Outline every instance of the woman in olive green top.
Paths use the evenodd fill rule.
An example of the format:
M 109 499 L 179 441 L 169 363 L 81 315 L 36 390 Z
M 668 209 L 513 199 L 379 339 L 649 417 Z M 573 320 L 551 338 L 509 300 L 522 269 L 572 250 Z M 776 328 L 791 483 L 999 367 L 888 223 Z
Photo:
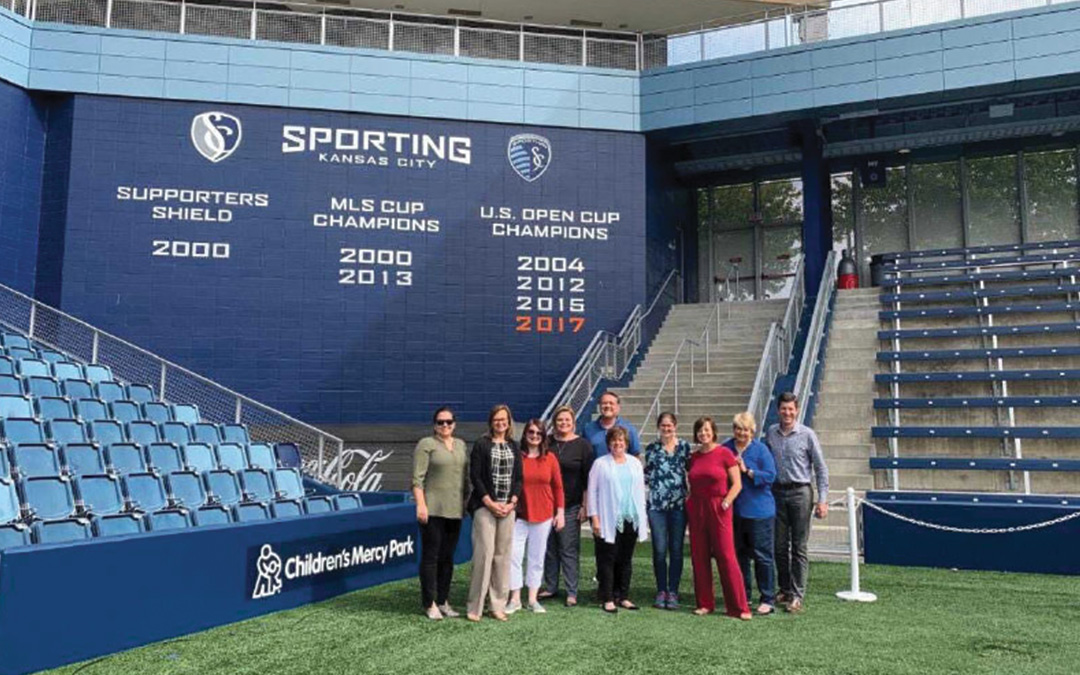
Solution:
M 468 489 L 468 453 L 464 441 L 453 436 L 455 421 L 453 413 L 448 407 L 441 407 L 433 414 L 434 435 L 420 440 L 414 452 L 414 466 L 412 489 L 417 506 L 417 519 L 420 525 L 422 545 L 419 571 L 423 607 L 428 618 L 434 620 L 460 616 L 449 604 L 448 597 L 453 570 L 453 556 L 459 537 Z

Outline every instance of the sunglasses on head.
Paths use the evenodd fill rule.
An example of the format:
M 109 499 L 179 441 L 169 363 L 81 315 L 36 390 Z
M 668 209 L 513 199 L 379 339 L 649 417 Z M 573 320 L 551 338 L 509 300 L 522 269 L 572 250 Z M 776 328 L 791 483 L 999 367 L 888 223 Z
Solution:
M 455 420 L 451 419 L 447 420 L 448 419 L 440 419 L 435 421 L 435 426 L 450 426 L 455 424 Z

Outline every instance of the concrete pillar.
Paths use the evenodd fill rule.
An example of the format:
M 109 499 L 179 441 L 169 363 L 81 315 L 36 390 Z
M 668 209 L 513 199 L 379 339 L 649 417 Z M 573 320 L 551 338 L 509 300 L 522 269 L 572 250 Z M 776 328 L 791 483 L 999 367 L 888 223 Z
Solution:
M 808 297 L 815 295 L 820 283 L 826 258 L 833 245 L 832 232 L 831 189 L 830 173 L 827 160 L 823 156 L 823 142 L 817 131 L 817 121 L 807 121 L 802 124 L 802 162 L 801 173 L 803 185 L 803 208 L 804 213 L 802 235 L 806 290 Z

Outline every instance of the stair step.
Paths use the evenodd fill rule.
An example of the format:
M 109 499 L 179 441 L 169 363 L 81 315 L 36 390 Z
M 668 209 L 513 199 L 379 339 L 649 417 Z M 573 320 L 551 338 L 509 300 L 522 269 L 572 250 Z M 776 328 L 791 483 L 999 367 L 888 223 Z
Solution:
M 832 440 L 828 434 L 822 434 L 818 436 L 822 444 L 824 454 L 827 462 L 833 459 L 850 459 L 855 460 L 860 459 L 867 462 L 874 453 L 874 447 L 871 443 L 861 444 L 845 444 L 837 442 L 826 442 Z
M 830 493 L 834 489 L 845 489 L 850 486 L 859 489 L 869 490 L 873 488 L 874 483 L 872 475 L 846 474 L 838 474 L 834 475 L 830 472 L 829 480 L 830 488 Z
M 861 393 L 825 392 L 823 391 L 819 393 L 819 399 L 817 405 L 817 412 L 815 412 L 815 419 L 833 406 L 867 406 L 871 405 L 870 400 L 867 393 Z M 872 392 L 873 388 L 868 388 L 867 391 Z
M 834 402 L 823 398 L 818 402 L 814 418 L 815 426 L 826 420 L 847 419 L 859 419 L 871 423 L 875 420 L 875 415 L 871 400 L 866 398 L 856 403 L 848 403 Z

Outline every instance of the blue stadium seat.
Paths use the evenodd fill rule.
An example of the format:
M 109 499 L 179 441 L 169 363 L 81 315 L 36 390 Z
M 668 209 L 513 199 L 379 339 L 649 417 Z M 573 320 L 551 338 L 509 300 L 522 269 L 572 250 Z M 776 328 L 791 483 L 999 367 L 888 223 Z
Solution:
M 0 438 L 6 439 L 9 444 L 38 443 L 44 443 L 48 440 L 43 425 L 38 420 L 31 418 L 7 418 L 0 421 Z
M 363 508 L 361 497 L 354 493 L 341 493 L 333 495 L 334 506 L 337 511 L 355 510 Z
M 148 421 L 133 421 L 126 425 L 127 436 L 130 441 L 144 447 L 160 441 L 159 429 L 156 424 Z
M 107 516 L 95 516 L 91 518 L 93 532 L 95 537 L 103 537 L 136 534 L 146 532 L 145 518 L 139 513 L 121 513 Z
M 1033 439 L 1080 439 L 1080 427 L 1037 427 L 941 426 L 932 427 L 920 426 L 875 426 L 871 428 L 873 438 L 1010 438 Z
M 254 443 L 247 446 L 248 465 L 253 468 L 260 468 L 268 470 L 272 470 L 277 468 L 277 463 L 273 449 L 269 444 L 263 443 Z
M 960 256 L 966 259 L 975 256 L 998 253 L 1020 253 L 1026 251 L 1036 251 L 1049 250 L 1056 251 L 1060 249 L 1080 247 L 1080 240 L 1074 239 L 1053 240 L 1005 244 L 991 244 L 978 246 L 898 251 L 881 254 L 883 261 L 890 263 L 928 258 L 951 256 Z
M 89 539 L 93 536 L 89 521 L 81 518 L 70 518 L 66 519 L 44 522 L 35 522 L 33 526 L 34 536 L 39 544 L 49 544 L 64 543 Z
M 125 400 L 127 393 L 124 387 L 121 383 L 113 381 L 95 381 L 94 387 L 97 394 L 97 397 L 109 403 L 119 400 Z
M 82 398 L 75 401 L 76 412 L 79 418 L 86 422 L 92 422 L 111 419 L 106 403 L 99 399 L 91 398 Z
M 62 361 L 49 364 L 52 376 L 59 381 L 67 379 L 84 379 L 84 374 L 82 366 L 77 363 L 69 361 Z
M 25 393 L 37 397 L 53 397 L 61 395 L 61 390 L 59 384 L 50 376 L 30 376 L 23 379 Z
M 27 358 L 17 361 L 16 366 L 17 373 L 21 375 L 24 379 L 30 377 L 38 376 L 41 377 L 52 377 L 52 372 L 49 364 L 45 361 L 34 358 Z
M 90 381 L 74 379 L 76 380 L 64 380 L 61 384 L 61 388 L 63 395 L 72 400 L 89 399 L 97 398 Z
M 884 274 L 893 275 L 897 272 L 911 272 L 937 270 L 959 270 L 990 267 L 995 266 L 1018 266 L 1062 262 L 1080 259 L 1080 253 L 1071 252 L 1034 255 L 1005 255 L 964 260 L 911 262 L 912 263 L 886 264 L 883 267 Z
M 0 446 L 0 478 L 12 478 L 13 476 L 7 451 L 1 444 Z
M 98 364 L 87 364 L 84 368 L 87 379 L 95 384 L 114 380 L 113 374 L 110 368 L 106 366 Z
M 183 458 L 186 466 L 190 469 L 197 471 L 201 473 L 219 468 L 211 446 L 201 443 L 190 443 L 182 447 Z
M 140 447 L 132 443 L 125 444 L 115 444 L 104 449 L 104 453 L 110 467 L 122 476 L 135 473 L 144 473 L 148 471 L 147 463 Z
M 13 359 L 0 352 L 0 375 L 11 375 L 15 374 L 15 363 Z
M 107 471 L 104 454 L 98 447 L 92 444 L 68 444 L 61 448 L 60 452 L 63 463 L 67 468 L 69 472 L 76 476 L 103 474 Z
M 1080 379 L 1080 369 L 1041 369 L 1037 370 L 970 371 L 956 372 L 880 373 L 875 375 L 875 382 L 880 383 L 949 382 L 982 382 L 1005 381 L 1067 381 Z
M 38 351 L 39 358 L 51 364 L 54 364 L 60 362 L 65 362 L 70 360 L 68 356 L 60 352 L 46 348 L 39 348 Z
M 112 418 L 125 425 L 131 422 L 143 420 L 141 410 L 138 404 L 129 400 L 120 400 L 109 404 Z
M 1080 311 L 1080 303 L 1074 302 L 1046 302 L 1037 304 L 983 305 L 967 307 L 939 307 L 913 308 L 897 310 L 885 310 L 879 312 L 879 320 L 885 320 L 919 318 L 947 318 L 981 316 L 1075 312 Z
M 24 336 L 14 333 L 4 332 L 0 334 L 0 345 L 6 348 L 22 348 L 29 349 L 31 346 L 29 339 Z
M 1080 406 L 1080 396 L 1073 396 L 1017 397 L 965 397 L 943 398 L 900 398 L 878 399 L 874 401 L 874 409 L 919 409 L 942 408 L 980 408 L 1003 407 L 1069 407 Z
M 0 374 L 0 394 L 15 395 L 23 395 L 25 392 L 21 378 L 14 375 L 8 375 Z
M 156 471 L 163 474 L 185 470 L 185 466 L 179 447 L 172 443 L 162 442 L 157 442 L 146 445 L 146 459 L 149 465 Z
M 218 428 L 215 424 L 199 422 L 191 425 L 193 437 L 195 442 L 208 444 L 214 446 L 221 442 L 220 432 Z
M 163 531 L 179 529 L 185 529 L 191 527 L 191 521 L 187 513 L 183 511 L 174 509 L 155 512 L 148 514 L 146 517 L 150 531 Z
M 11 453 L 12 464 L 20 477 L 44 477 L 60 475 L 62 467 L 57 449 L 53 446 L 42 443 L 23 443 L 12 448 Z
M 204 473 L 204 479 L 208 492 L 215 497 L 222 504 L 230 507 L 241 502 L 242 494 L 236 474 L 227 470 L 214 470 Z
M 116 443 L 124 443 L 128 441 L 123 428 L 119 422 L 112 420 L 100 420 L 88 423 L 89 428 L 93 439 L 100 444 L 104 446 Z
M 195 424 L 200 422 L 200 417 L 198 407 L 192 404 L 177 404 L 172 406 L 173 419 L 179 422 L 184 422 L 188 424 Z
M 7 477 L 0 477 L 0 524 L 8 524 L 20 520 L 21 514 L 21 508 L 16 486 L 14 481 Z
M 295 443 L 279 443 L 274 446 L 274 451 L 277 458 L 278 465 L 282 467 L 300 469 L 302 466 L 302 460 L 299 448 Z
M 171 413 L 171 409 L 167 404 L 159 402 L 148 402 L 142 404 L 143 418 L 156 423 L 163 423 L 172 421 Z
M 77 493 L 81 499 L 86 510 L 95 515 L 105 515 L 118 514 L 125 510 L 126 501 L 123 495 L 121 481 L 117 476 L 109 474 L 99 474 L 97 475 L 87 475 L 74 479 Z
M 128 394 L 128 399 L 141 404 L 149 403 L 155 401 L 155 396 L 152 388 L 147 385 L 139 384 L 129 384 L 127 388 Z
M 232 523 L 232 517 L 231 510 L 221 505 L 210 505 L 194 510 L 191 514 L 195 525 L 200 527 L 210 525 L 226 525 Z
M 333 500 L 329 496 L 323 495 L 314 495 L 304 499 L 305 511 L 310 514 L 333 512 L 334 508 Z
M 984 349 L 925 350 L 907 351 L 883 351 L 877 353 L 877 360 L 882 362 L 903 361 L 966 360 L 971 359 L 1044 358 L 1051 357 L 1080 356 L 1080 346 L 1052 346 L 1042 347 L 1027 347 Z
M 76 515 L 76 503 L 71 479 L 63 474 L 58 476 L 21 477 L 20 482 L 25 503 L 33 518 L 43 520 L 54 520 L 68 518 Z
M 69 419 L 79 417 L 75 411 L 72 403 L 67 399 L 63 397 L 40 397 L 35 400 L 37 415 L 40 419 L 47 421 L 54 419 Z
M 187 424 L 182 422 L 165 422 L 159 424 L 160 435 L 163 440 L 177 444 L 180 447 L 192 442 L 190 430 Z
M 0 552 L 10 548 L 22 546 L 28 546 L 32 544 L 31 528 L 22 523 L 12 523 L 0 526 Z
M 221 426 L 221 436 L 223 441 L 229 443 L 235 443 L 245 445 L 250 443 L 250 439 L 246 425 L 238 424 L 225 424 Z
M 269 520 L 271 516 L 268 506 L 264 504 L 255 502 L 238 504 L 233 507 L 234 518 L 237 523 L 253 522 Z
M 1032 281 L 1058 279 L 1067 279 L 1076 275 L 1077 268 L 1058 268 L 1054 269 L 1046 269 L 1011 271 L 995 271 L 991 270 L 979 272 L 936 275 L 923 277 L 890 278 L 882 281 L 882 288 L 892 288 L 898 286 L 907 287 L 951 284 L 968 285 L 984 281 Z
M 208 496 L 200 475 L 193 471 L 175 471 L 167 474 L 167 481 L 171 494 L 180 507 L 191 510 L 200 508 L 208 504 Z
M 216 449 L 218 464 L 221 468 L 231 469 L 235 471 L 248 468 L 248 464 L 246 454 L 243 446 L 235 443 L 221 443 Z
M 34 412 L 32 400 L 29 396 L 14 394 L 2 394 L 0 397 L 0 419 L 11 418 L 34 418 Z
M 897 303 L 967 301 L 988 298 L 1033 297 L 1048 296 L 1074 293 L 1080 291 L 1080 285 L 1070 284 L 1060 285 L 1037 285 L 1017 287 L 1013 286 L 1001 288 L 987 288 L 971 290 L 923 291 L 890 293 L 881 294 L 880 299 L 882 304 Z
M 131 503 L 132 508 L 147 513 L 151 513 L 163 510 L 170 506 L 168 495 L 162 478 L 153 473 L 128 473 L 122 480 Z
M 871 469 L 900 469 L 984 471 L 1044 471 L 1055 472 L 1068 471 L 1072 472 L 1080 471 L 1080 459 L 1023 459 L 1000 457 L 908 457 L 901 458 L 884 457 L 870 458 Z
M 270 504 L 272 516 L 276 519 L 294 517 L 305 515 L 300 501 L 286 500 L 275 501 Z
M 45 423 L 48 436 L 52 441 L 60 445 L 71 443 L 76 444 L 88 442 L 87 432 L 82 422 L 76 419 L 54 419 Z
M 298 470 L 294 468 L 282 468 L 276 469 L 271 472 L 276 490 L 283 498 L 290 499 L 302 499 L 305 495 L 302 479 Z
M 1080 333 L 1080 323 L 1059 323 L 1057 324 L 1020 325 L 1007 325 L 949 328 L 918 329 L 884 330 L 878 332 L 878 340 L 911 339 L 924 339 L 958 337 L 973 337 L 988 336 Z
M 26 359 L 37 359 L 39 355 L 36 349 L 32 347 L 22 348 L 24 347 L 11 347 L 6 350 L 8 355 L 17 362 Z
M 268 472 L 262 469 L 246 469 L 238 472 L 244 494 L 245 499 L 250 501 L 267 502 L 273 501 L 277 495 L 270 476 Z

